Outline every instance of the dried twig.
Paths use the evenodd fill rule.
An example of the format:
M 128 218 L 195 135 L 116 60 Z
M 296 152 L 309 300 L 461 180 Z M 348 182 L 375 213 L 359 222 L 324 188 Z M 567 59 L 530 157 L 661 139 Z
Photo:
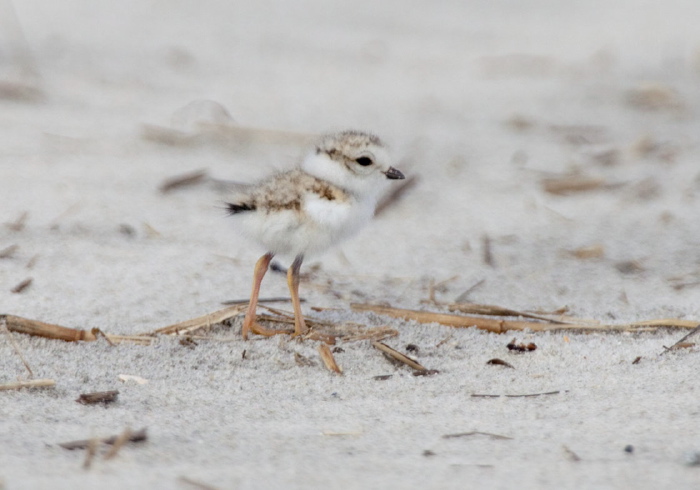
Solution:
M 483 259 L 484 263 L 491 267 L 495 267 L 495 264 L 492 251 L 492 245 L 491 238 L 487 235 L 482 236 L 482 249 Z
M 33 378 L 34 376 L 33 372 L 12 334 L 7 327 L 6 319 L 0 318 L 0 323 L 6 332 L 12 346 L 16 353 L 20 358 L 25 367 L 29 373 L 30 378 Z
M 90 393 L 82 394 L 76 399 L 77 402 L 85 405 L 103 403 L 101 404 L 106 404 L 111 403 L 116 401 L 118 396 L 119 392 L 118 390 L 111 390 L 113 391 L 98 392 L 94 392 Z
M 503 396 L 509 398 L 531 397 L 535 397 L 547 395 L 552 395 L 561 393 L 560 389 L 555 391 L 529 394 L 508 395 L 488 394 L 472 394 L 471 397 L 490 398 L 497 398 Z
M 462 303 L 466 301 L 466 300 L 473 291 L 485 283 L 485 279 L 481 279 L 475 283 L 462 293 L 456 298 L 455 303 Z
M 581 460 L 581 458 L 573 451 L 565 445 L 561 446 L 571 461 L 576 462 L 582 461 Z
M 21 293 L 26 289 L 32 284 L 33 279 L 31 277 L 23 280 L 11 289 L 11 292 L 17 294 Z
M 95 336 L 91 332 L 83 330 L 69 328 L 11 315 L 0 315 L 0 319 L 5 319 L 8 330 L 20 333 L 37 336 L 68 341 L 90 341 L 95 340 Z
M 247 305 L 243 304 L 239 304 L 205 315 L 181 322 L 155 330 L 151 334 L 181 335 L 190 334 L 197 330 L 227 321 L 245 311 Z
M 0 259 L 11 258 L 14 254 L 19 248 L 19 246 L 15 244 L 13 244 L 1 250 L 0 251 Z
M 266 303 L 286 303 L 291 302 L 291 298 L 287 297 L 270 297 L 268 298 L 259 298 L 258 301 L 259 304 Z M 247 305 L 250 301 L 249 297 L 245 299 L 230 300 L 224 301 L 221 304 L 229 306 L 236 305 Z M 306 298 L 299 298 L 300 303 L 306 302 Z
M 299 366 L 307 367 L 311 367 L 316 366 L 316 362 L 301 354 L 295 351 L 294 356 L 295 363 Z
M 182 482 L 193 486 L 201 490 L 218 490 L 217 487 L 212 486 L 195 480 L 185 476 L 180 476 L 178 479 Z
M 450 434 L 446 434 L 441 437 L 444 439 L 450 439 L 455 438 L 468 437 L 476 435 L 481 435 L 489 437 L 493 439 L 504 440 L 513 440 L 513 438 L 511 437 L 501 435 L 492 433 L 477 431 L 470 431 L 472 432 L 467 432 Z
M 544 179 L 542 183 L 545 191 L 551 194 L 558 195 L 564 195 L 579 192 L 583 192 L 601 188 L 605 183 L 604 179 L 591 177 L 587 177 L 580 175 L 564 176 Z
M 698 324 L 694 329 L 670 347 L 665 347 L 664 345 L 664 351 L 660 353 L 660 355 L 664 354 L 669 351 L 676 349 L 682 344 L 689 338 L 694 335 L 699 331 L 700 331 L 700 324 Z
M 130 440 L 132 433 L 129 427 L 126 427 L 122 433 L 117 437 L 109 450 L 104 456 L 103 460 L 108 460 L 114 458 L 118 453 L 125 443 Z
M 472 316 L 466 316 L 396 308 L 380 305 L 352 303 L 351 308 L 357 311 L 371 311 L 378 314 L 409 320 L 413 320 L 422 323 L 437 323 L 447 326 L 459 328 L 467 328 L 474 327 L 496 333 L 501 333 L 512 330 L 553 331 L 568 330 L 602 332 L 625 331 L 643 331 L 667 327 L 676 328 L 694 328 L 699 324 L 694 321 L 678 319 L 657 319 L 626 324 L 612 325 L 584 324 L 582 319 L 576 319 L 579 323 L 556 324 L 531 321 L 501 320 Z
M 376 348 L 381 351 L 392 359 L 408 366 L 417 371 L 427 371 L 427 369 L 419 363 L 413 359 L 397 351 L 392 348 L 381 342 L 373 342 L 372 345 Z
M 96 438 L 93 438 L 88 441 L 87 449 L 84 460 L 83 464 L 83 468 L 87 470 L 91 467 L 92 463 L 97 452 L 97 448 L 100 441 Z
M 320 356 L 324 363 L 327 369 L 338 374 L 342 374 L 342 369 L 338 366 L 332 353 L 330 349 L 326 343 L 321 343 L 318 348 Z
M 52 379 L 36 379 L 34 380 L 22 381 L 11 383 L 4 384 L 0 385 L 0 391 L 21 389 L 24 388 L 50 388 L 55 386 L 56 382 Z
M 494 305 L 467 303 L 457 303 L 446 305 L 450 311 L 456 311 L 461 313 L 485 315 L 488 316 L 501 316 L 520 317 L 540 320 L 551 323 L 567 323 L 555 319 L 522 311 L 515 310 L 499 306 Z
M 88 447 L 91 440 L 78 440 L 57 444 L 62 448 L 70 450 L 79 449 L 84 449 Z M 135 432 L 133 432 L 129 435 L 128 442 L 142 442 L 147 440 L 147 435 L 146 428 L 143 428 Z M 115 435 L 97 440 L 101 443 L 110 445 L 115 444 L 119 436 Z
M 162 193 L 167 193 L 175 189 L 193 185 L 202 182 L 207 175 L 207 170 L 196 170 L 196 171 L 166 179 L 160 186 L 159 189 Z
M 485 364 L 494 365 L 501 365 L 506 367 L 516 369 L 511 364 L 507 362 L 497 358 L 493 358 L 495 359 L 491 359 Z
M 106 334 L 100 329 L 95 327 L 91 329 L 91 333 L 95 336 L 95 338 L 99 337 L 103 337 L 110 346 L 114 347 L 115 345 L 107 334 Z
M 6 227 L 13 231 L 19 232 L 24 228 L 29 215 L 28 211 L 23 211 L 18 217 L 15 221 L 11 222 L 5 224 Z

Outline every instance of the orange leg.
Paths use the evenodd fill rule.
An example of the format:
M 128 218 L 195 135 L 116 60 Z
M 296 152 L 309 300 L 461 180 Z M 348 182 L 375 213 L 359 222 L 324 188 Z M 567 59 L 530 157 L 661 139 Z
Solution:
M 303 255 L 297 256 L 287 272 L 287 280 L 289 289 L 291 296 L 295 318 L 295 329 L 294 336 L 302 335 L 307 333 L 307 329 L 301 309 L 298 291 L 300 282 L 299 273 L 301 265 L 303 261 Z
M 255 265 L 252 291 L 249 304 L 243 324 L 242 331 L 242 336 L 244 340 L 248 340 L 248 333 L 255 324 L 256 310 L 261 283 L 267 271 L 274 254 L 270 253 L 267 253 L 260 258 Z

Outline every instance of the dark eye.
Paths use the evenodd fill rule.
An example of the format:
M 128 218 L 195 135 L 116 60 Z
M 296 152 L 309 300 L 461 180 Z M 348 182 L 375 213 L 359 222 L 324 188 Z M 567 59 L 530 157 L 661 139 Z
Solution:
M 355 160 L 357 163 L 363 166 L 368 166 L 372 164 L 374 162 L 368 157 L 360 157 Z

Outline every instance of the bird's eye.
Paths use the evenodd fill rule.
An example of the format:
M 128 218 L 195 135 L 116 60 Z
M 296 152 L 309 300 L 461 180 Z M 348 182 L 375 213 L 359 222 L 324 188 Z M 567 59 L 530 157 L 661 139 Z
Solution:
M 372 164 L 373 162 L 371 158 L 367 157 L 359 157 L 361 158 L 357 158 L 355 161 L 362 166 L 368 166 Z

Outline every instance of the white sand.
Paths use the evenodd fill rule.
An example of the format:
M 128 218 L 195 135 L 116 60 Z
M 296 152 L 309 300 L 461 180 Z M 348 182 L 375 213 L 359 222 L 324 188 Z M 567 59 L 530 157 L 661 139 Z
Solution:
M 441 374 L 421 378 L 392 365 L 366 343 L 350 343 L 336 356 L 346 375 L 334 376 L 321 367 L 314 342 L 299 343 L 283 338 L 201 342 L 192 349 L 166 337 L 149 346 L 66 343 L 14 335 L 37 377 L 57 379 L 56 389 L 0 393 L 0 488 L 191 488 L 181 476 L 220 488 L 700 488 L 700 468 L 686 465 L 687 453 L 700 450 L 697 349 L 657 355 L 685 333 L 681 331 L 635 334 L 517 334 L 518 339 L 539 345 L 533 353 L 513 355 L 504 347 L 513 336 L 396 321 L 349 311 L 350 302 L 387 302 L 400 307 L 440 309 L 423 303 L 430 283 L 456 277 L 437 292 L 448 303 L 482 279 L 468 300 L 525 309 L 569 307 L 571 314 L 611 322 L 667 317 L 700 319 L 700 286 L 673 289 L 673 277 L 689 283 L 700 280 L 700 123 L 700 39 L 698 2 L 496 2 L 360 2 L 332 7 L 325 2 L 120 2 L 118 7 L 101 1 L 14 2 L 46 96 L 41 103 L 0 100 L 0 222 L 29 213 L 21 232 L 0 226 L 0 247 L 19 245 L 13 257 L 0 260 L 1 312 L 117 334 L 139 333 L 219 309 L 221 301 L 247 297 L 253 264 L 262 251 L 241 240 L 219 206 L 226 196 L 205 184 L 162 195 L 157 188 L 166 177 L 202 168 L 220 179 L 251 180 L 293 163 L 301 150 L 293 145 L 236 147 L 211 143 L 194 148 L 159 145 L 141 138 L 143 123 L 168 126 L 171 113 L 194 99 L 212 99 L 225 106 L 239 125 L 316 132 L 353 127 L 375 131 L 391 144 L 400 169 L 421 179 L 418 186 L 353 240 L 304 266 L 320 268 L 301 287 L 308 304 L 342 309 L 315 315 L 330 320 L 394 326 L 402 332 L 390 345 L 418 344 L 417 360 Z M 88 472 L 81 468 L 84 452 L 59 449 L 54 443 L 118 433 L 126 426 L 149 429 L 148 443 L 125 447 L 113 461 L 96 460 Z M 611 186 L 569 197 L 544 193 L 541 179 L 577 169 Z M 644 111 L 629 102 L 630 93 L 650 82 L 677 106 Z M 0 341 L 0 383 L 27 377 L 21 362 L 6 340 Z M 119 402 L 107 408 L 84 406 L 74 401 L 81 392 L 120 389 Z M 5 22 L 0 36 L 0 79 L 17 79 L 9 54 L 16 44 Z M 599 243 L 606 256 L 592 260 L 574 259 L 566 251 Z M 271 273 L 263 285 L 263 296 L 286 295 L 284 277 Z M 560 390 L 559 394 L 532 398 L 473 398 L 473 393 L 520 394 Z M 444 440 L 443 435 L 473 431 L 496 433 L 512 439 L 494 439 L 481 435 Z M 134 374 L 150 380 L 145 386 L 119 384 L 118 374 Z M 491 237 L 494 268 L 483 263 L 482 236 Z M 507 123 L 517 114 L 533 124 L 520 132 Z M 625 274 L 616 265 L 635 260 L 642 270 Z M 485 364 L 494 356 L 511 362 L 516 370 Z M 316 360 L 316 367 L 299 367 L 295 352 Z M 34 281 L 22 294 L 9 291 L 27 276 Z M 617 156 L 608 166 L 595 156 L 613 150 Z M 657 145 L 645 154 L 639 152 L 642 137 Z M 241 322 L 215 335 L 233 338 Z M 564 445 L 581 458 L 574 463 Z

